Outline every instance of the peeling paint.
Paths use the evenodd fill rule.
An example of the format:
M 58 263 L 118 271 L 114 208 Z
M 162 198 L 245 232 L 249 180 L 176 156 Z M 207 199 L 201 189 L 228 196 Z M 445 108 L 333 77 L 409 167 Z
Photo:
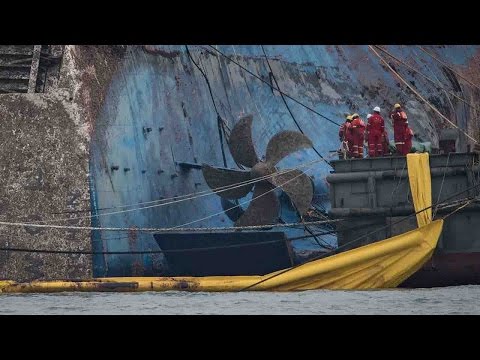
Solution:
M 256 152 L 264 155 L 268 140 L 280 130 L 298 130 L 279 93 L 205 46 L 189 46 L 192 55 L 207 75 L 212 91 L 211 96 L 204 78 L 188 57 L 184 45 L 106 46 L 66 45 L 59 78 L 48 94 L 0 95 L 0 113 L 6 123 L 0 138 L 12 152 L 2 157 L 0 180 L 6 185 L 1 189 L 1 216 L 15 218 L 23 215 L 46 214 L 42 209 L 58 212 L 65 208 L 89 212 L 91 200 L 97 207 L 95 211 L 208 190 L 202 175 L 198 170 L 180 171 L 175 162 L 205 163 L 221 166 L 223 162 L 214 101 L 221 116 L 231 129 L 241 115 L 254 114 L 252 133 Z M 275 76 L 282 90 L 336 123 L 342 123 L 345 113 L 357 112 L 364 118 L 377 105 L 386 119 L 394 103 L 399 102 L 404 105 L 415 133 L 422 140 L 438 144 L 438 131 L 448 125 L 442 121 L 393 75 L 366 46 L 274 46 L 265 46 Z M 192 222 L 223 210 L 219 196 L 212 195 L 167 206 L 97 218 L 98 225 L 129 228 L 135 226 L 174 226 Z M 18 243 L 36 240 L 34 245 L 84 248 L 86 239 L 102 250 L 122 251 L 159 248 L 150 234 L 138 234 L 134 241 L 128 241 L 128 234 L 114 234 L 103 232 L 92 234 L 70 232 L 68 236 L 50 231 L 32 235 L 22 229 L 11 233 L 25 238 Z M 461 126 L 477 136 L 480 132 L 477 110 L 446 94 L 420 76 L 392 62 L 402 77 Z M 444 86 L 473 104 L 479 104 L 480 93 L 413 46 L 385 46 L 393 54 L 427 75 L 435 77 Z M 21 270 L 28 258 L 15 253 L 4 257 L 9 265 L 0 268 L 0 276 L 12 276 L 18 270 L 18 277 L 87 274 L 88 256 L 44 256 L 36 266 L 41 270 Z M 135 256 L 99 256 L 95 265 L 96 276 L 126 275 L 142 272 L 145 276 L 162 274 L 169 271 L 162 254 Z M 337 149 L 338 127 L 287 98 L 286 102 L 302 130 L 327 159 Z M 452 64 L 453 69 L 479 84 L 480 47 L 476 46 L 427 46 L 429 50 Z M 217 48 L 266 81 L 271 81 L 263 52 L 258 45 L 218 45 Z M 319 204 L 328 210 L 326 174 L 331 170 L 325 163 L 318 163 L 310 170 Z M 301 151 L 279 162 L 280 169 L 319 159 L 314 151 Z M 230 226 L 233 222 L 227 216 L 216 216 L 193 223 L 197 226 Z M 284 221 L 298 221 L 286 198 L 281 196 L 282 205 L 281 216 Z M 308 253 L 316 244 L 307 239 L 293 244 L 296 251 Z M 228 167 L 238 168 L 224 144 Z M 289 236 L 305 235 L 302 230 L 287 231 Z M 392 139 L 392 125 L 387 119 L 386 126 Z M 71 223 L 86 224 L 88 218 Z

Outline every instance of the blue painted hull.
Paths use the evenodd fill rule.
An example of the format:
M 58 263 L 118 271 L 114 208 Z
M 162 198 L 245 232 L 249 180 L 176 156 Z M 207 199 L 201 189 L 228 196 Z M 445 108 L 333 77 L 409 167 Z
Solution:
M 133 207 L 119 207 L 209 190 L 199 169 L 183 170 L 176 163 L 183 162 L 223 166 L 222 152 L 215 109 L 204 77 L 191 61 L 184 46 L 157 46 L 152 48 L 158 53 L 146 52 L 140 47 L 131 47 L 109 86 L 105 101 L 96 121 L 91 144 L 90 174 L 92 215 L 100 215 L 92 220 L 92 225 L 104 227 L 172 227 L 184 224 L 188 227 L 216 227 L 233 226 L 232 221 L 222 212 L 220 198 L 214 194 L 174 204 L 133 211 Z M 410 117 L 411 126 L 422 141 L 438 142 L 437 130 L 445 126 L 413 95 L 406 90 L 389 71 L 382 67 L 378 58 L 365 46 L 265 46 L 274 72 L 282 90 L 337 123 L 342 123 L 345 113 L 358 112 L 364 119 L 374 106 L 380 106 L 385 115 L 395 102 L 403 103 Z M 206 47 L 190 46 L 191 54 L 206 73 L 212 88 L 213 98 L 221 116 L 231 129 L 240 116 L 251 113 L 254 117 L 252 133 L 257 153 L 264 156 L 268 139 L 281 130 L 298 130 L 279 93 Z M 107 255 L 94 257 L 94 276 L 118 276 L 163 275 L 168 267 L 162 254 L 144 255 Z M 323 156 L 332 160 L 331 152 L 338 148 L 338 127 L 287 98 L 287 103 L 302 129 Z M 459 91 L 440 64 L 413 46 L 387 46 L 390 52 L 470 101 L 479 103 L 472 88 L 462 83 Z M 396 66 L 407 81 L 413 81 L 419 92 L 435 104 L 439 110 L 463 128 L 471 130 L 471 110 L 467 105 L 447 95 L 425 80 Z M 133 231 L 113 232 L 96 230 L 92 234 L 93 249 L 100 251 L 147 251 L 159 249 L 152 234 Z M 260 46 L 221 45 L 219 49 L 265 80 L 270 81 L 269 70 Z M 477 46 L 448 46 L 442 48 L 428 47 L 446 61 L 461 69 L 471 69 L 471 60 L 477 57 Z M 307 170 L 315 182 L 315 203 L 321 208 L 329 210 L 327 175 L 332 168 L 320 161 Z M 279 163 L 280 170 L 318 159 L 318 155 L 311 149 L 296 153 Z M 281 219 L 285 222 L 299 221 L 286 199 L 282 197 Z M 318 245 L 312 238 L 292 242 L 295 251 L 318 249 Z M 228 167 L 237 168 L 225 143 L 224 149 Z M 304 235 L 304 229 L 287 229 L 287 237 Z M 336 246 L 336 238 L 331 235 L 322 238 L 332 246 Z M 105 213 L 119 210 L 129 211 L 109 215 Z M 392 127 L 388 122 L 387 127 L 391 135 Z

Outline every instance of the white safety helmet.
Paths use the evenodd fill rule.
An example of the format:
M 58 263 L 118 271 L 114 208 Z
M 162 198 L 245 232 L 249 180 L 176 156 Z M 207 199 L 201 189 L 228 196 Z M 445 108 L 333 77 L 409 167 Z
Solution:
M 367 114 L 367 121 L 372 115 L 371 114 Z
M 373 110 L 376 112 L 380 112 L 380 109 L 377 105 Z

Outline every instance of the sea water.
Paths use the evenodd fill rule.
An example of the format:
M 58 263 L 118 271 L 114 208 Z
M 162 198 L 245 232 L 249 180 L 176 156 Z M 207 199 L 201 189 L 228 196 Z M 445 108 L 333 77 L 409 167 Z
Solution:
M 46 294 L 0 294 L 0 314 L 170 314 L 243 314 L 247 315 L 266 314 L 288 315 L 293 314 L 450 314 L 480 314 L 480 286 L 459 286 L 427 289 L 398 289 L 363 291 L 341 291 L 321 290 L 286 293 L 282 292 L 194 293 L 173 291 L 163 292 L 128 293 L 68 293 Z

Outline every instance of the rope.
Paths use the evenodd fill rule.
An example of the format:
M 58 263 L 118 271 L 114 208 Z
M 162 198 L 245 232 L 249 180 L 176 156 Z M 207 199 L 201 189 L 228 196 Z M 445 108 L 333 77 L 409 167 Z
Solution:
M 169 205 L 172 204 L 182 202 L 220 193 L 254 183 L 282 174 L 288 173 L 300 168 L 312 165 L 321 161 L 322 160 L 315 160 L 308 163 L 298 165 L 292 168 L 276 172 L 272 174 L 263 176 L 252 180 L 248 180 L 230 185 L 220 187 L 210 190 L 203 191 L 198 193 L 194 193 L 166 199 L 151 201 L 154 202 L 164 201 L 172 199 L 175 200 L 134 209 L 116 211 L 93 215 L 88 215 L 77 217 L 73 217 L 60 219 L 46 220 L 33 221 L 30 223 L 48 223 L 62 221 L 78 220 L 82 219 L 95 218 L 102 216 L 124 213 Z
M 442 191 L 445 178 L 446 172 L 448 166 L 450 155 L 450 151 L 447 156 L 447 159 L 446 164 L 444 168 L 444 171 L 440 188 L 437 200 L 437 203 L 439 203 Z M 435 216 L 438 208 L 438 204 L 437 207 L 435 207 L 433 214 L 433 219 Z
M 304 132 L 293 114 L 282 92 L 280 92 L 281 97 L 287 109 L 295 124 L 301 133 L 304 134 Z M 267 63 L 270 70 L 270 73 L 276 85 L 277 89 L 280 89 L 280 87 L 277 80 L 275 74 L 274 76 L 273 70 L 270 64 L 269 59 L 267 55 L 263 46 L 264 45 L 260 45 L 264 54 Z M 315 148 L 312 143 L 312 147 L 316 154 L 323 160 L 331 167 L 333 168 L 330 162 L 323 157 L 316 148 Z
M 372 45 L 383 52 L 392 58 L 399 63 L 405 66 L 411 70 L 417 73 L 435 85 L 439 87 L 453 96 L 459 100 L 463 102 L 469 106 L 475 109 L 480 109 L 469 102 L 463 98 L 459 96 L 453 92 L 447 89 L 438 81 L 433 80 L 418 70 L 399 59 L 389 52 L 381 47 L 377 45 Z
M 230 128 L 223 118 L 221 118 L 216 105 L 213 94 L 208 78 L 205 73 L 194 60 L 188 48 L 188 44 L 186 46 L 187 53 L 193 63 L 199 70 L 201 72 L 205 79 L 210 92 L 210 94 L 215 111 L 217 115 L 222 121 L 222 127 L 224 126 L 228 129 Z M 115 207 L 103 208 L 98 210 L 106 210 L 110 209 L 127 207 L 140 205 L 158 202 L 162 201 L 166 201 L 169 199 L 160 199 L 162 200 L 157 200 L 145 202 L 141 202 L 136 204 L 126 205 Z M 81 210 L 79 211 L 69 211 L 58 213 L 53 213 L 51 214 L 74 213 L 83 212 L 87 212 L 90 210 Z M 74 218 L 65 218 L 67 219 L 51 220 L 49 221 L 66 221 L 76 219 Z M 93 215 L 96 216 L 102 216 L 108 214 L 101 214 L 99 215 Z M 92 216 L 81 217 L 84 218 L 88 218 Z M 176 199 L 179 197 L 173 197 L 172 199 Z M 38 222 L 47 222 L 45 221 L 35 221 Z M 228 139 L 226 135 L 227 144 L 228 143 Z M 124 125 L 127 126 L 135 126 L 133 125 Z M 224 161 L 225 167 L 227 166 Z M 222 152 L 223 150 L 223 144 L 222 146 Z M 135 191 L 133 190 L 127 190 L 130 191 Z M 190 196 L 188 195 L 182 195 L 185 196 Z
M 248 69 L 222 52 L 211 45 L 207 45 L 223 57 L 227 59 L 231 62 L 238 66 L 243 70 L 267 85 L 274 90 L 275 90 L 307 109 L 312 112 L 328 121 L 338 126 L 342 125 L 324 115 L 320 113 L 284 92 L 274 86 L 259 76 Z
M 452 102 L 449 95 L 448 91 L 444 88 L 442 89 L 449 104 L 451 109 L 451 113 L 455 117 L 451 120 L 455 120 L 455 123 L 458 124 L 458 119 L 455 107 Z M 439 78 L 428 64 L 424 61 L 423 66 L 433 77 L 437 81 L 439 85 L 438 86 L 442 87 L 443 83 L 441 82 Z M 448 79 L 451 84 L 449 87 L 454 91 L 456 90 L 452 83 L 450 78 L 446 75 Z M 412 48 L 412 53 L 418 58 L 420 58 L 415 49 Z M 468 129 L 468 117 L 465 120 L 465 128 Z M 467 104 L 475 111 L 476 109 L 473 105 Z M 460 90 L 458 90 L 462 93 L 464 92 L 459 84 Z M 468 102 L 459 97 L 457 98 L 461 99 L 466 104 Z M 436 89 L 439 91 L 440 93 L 440 89 Z
M 435 112 L 442 118 L 455 128 L 462 132 L 463 133 L 470 139 L 474 142 L 477 143 L 479 142 L 471 136 L 466 132 L 455 124 L 445 116 L 424 98 L 406 81 L 398 74 L 378 52 L 370 45 L 367 46 L 386 64 L 386 65 L 399 79 L 401 81 L 415 94 L 426 104 Z
M 259 225 L 236 227 L 214 227 L 184 228 L 180 227 L 188 224 L 182 224 L 177 227 L 165 228 L 140 228 L 132 227 L 128 228 L 114 227 L 99 227 L 77 226 L 58 225 L 12 222 L 6 222 L 0 221 L 0 225 L 18 227 L 22 226 L 26 227 L 37 228 L 67 229 L 72 230 L 92 230 L 115 231 L 125 231 L 148 232 L 170 232 L 183 231 L 187 232 L 204 231 L 244 230 L 263 229 L 267 229 L 279 227 L 288 227 L 301 226 L 303 227 L 304 223 L 291 223 L 281 224 Z M 334 220 L 327 220 L 308 222 L 305 224 L 310 225 L 314 225 L 339 222 L 344 220 L 342 219 L 336 219 Z M 204 219 L 200 219 L 192 222 L 193 223 Z M 215 214 L 211 216 L 218 215 L 219 214 Z
M 402 179 L 403 173 L 405 169 L 407 162 L 406 158 L 405 157 L 405 161 L 402 167 L 402 169 L 397 184 L 393 190 L 391 194 L 391 200 L 393 201 L 394 196 L 400 185 Z M 395 175 L 396 173 L 396 163 L 395 165 Z
M 6 247 L 0 247 L 0 251 L 8 251 L 50 253 L 80 254 L 108 254 L 112 255 L 125 254 L 142 254 L 175 252 L 188 251 L 193 251 L 199 249 L 208 249 L 225 248 L 232 247 L 229 245 L 220 246 L 199 248 L 179 249 L 171 250 L 149 251 L 111 252 L 74 251 L 58 250 L 31 249 Z M 330 230 L 321 232 L 313 233 L 310 235 L 306 235 L 276 240 L 274 241 L 293 241 L 317 236 L 321 236 L 335 233 L 337 230 Z M 268 241 L 264 242 L 259 242 L 251 244 L 246 244 L 246 246 L 253 246 L 259 244 L 264 244 L 274 242 L 272 241 Z M 369 225 L 362 225 L 344 229 L 347 231 L 354 229 L 363 228 Z M 109 238 L 105 240 L 119 240 L 128 239 L 128 237 L 119 237 Z M 23 236 L 12 234 L 8 234 L 9 238 L 13 237 L 24 238 Z M 328 246 L 321 247 L 323 248 L 332 247 L 323 240 L 322 239 L 323 244 Z
M 74 229 L 95 230 L 118 231 L 130 230 L 133 231 L 158 231 L 158 228 L 134 228 L 136 229 L 128 228 L 109 228 L 93 227 L 71 226 L 52 225 L 29 223 L 7 222 L 1 222 L 0 220 L 0 225 L 24 226 L 35 227 L 53 228 L 66 229 Z M 219 212 L 200 219 L 195 220 L 181 225 L 170 228 L 163 228 L 168 230 L 173 229 L 178 229 L 179 227 L 189 225 L 224 213 L 239 206 L 257 199 L 279 188 L 300 176 L 301 176 L 312 168 L 308 168 L 306 171 L 269 190 L 263 193 L 258 196 L 222 211 Z M 268 227 L 277 226 L 274 224 L 269 225 L 261 225 Z M 240 227 L 235 228 L 240 230 Z M 252 228 L 250 227 L 243 227 L 246 228 Z M 201 229 L 206 229 L 204 228 L 198 228 Z
M 100 252 L 80 250 L 57 250 L 33 249 L 10 247 L 0 247 L 0 251 L 22 252 L 35 253 L 64 254 L 94 255 L 133 255 L 148 254 L 171 253 L 189 252 L 198 251 L 205 251 L 219 249 L 237 248 L 262 245 L 288 241 L 292 241 L 312 237 L 318 235 L 325 235 L 335 232 L 333 231 L 328 231 L 314 234 L 282 239 L 272 240 L 260 242 L 252 243 L 233 244 L 231 245 L 215 246 L 195 248 L 175 249 L 162 250 L 140 251 L 104 251 Z
M 313 258 L 301 264 L 296 265 L 292 267 L 279 272 L 271 276 L 253 284 L 244 288 L 239 290 L 239 292 L 247 290 L 259 284 L 278 276 L 290 271 L 298 267 L 310 262 L 314 261 L 336 254 L 340 250 L 357 242 L 367 237 L 385 229 L 393 225 L 403 222 L 416 215 L 433 207 L 434 205 L 425 208 L 411 214 L 399 220 L 388 225 L 383 226 L 377 229 L 363 235 L 345 244 L 338 247 L 334 250 Z M 445 200 L 449 200 L 465 192 L 469 191 L 474 188 L 480 186 L 479 184 L 473 186 L 455 194 Z M 462 205 L 461 209 L 468 205 L 471 201 L 465 205 Z M 451 213 L 444 217 L 444 219 L 451 215 Z M 455 212 L 460 210 L 458 208 Z
M 437 58 L 437 57 L 423 48 L 422 46 L 418 45 L 417 46 L 418 48 L 440 63 L 446 67 L 450 70 L 456 75 L 465 81 L 472 86 L 479 90 L 480 90 L 480 87 L 470 81 L 465 77 L 456 71 L 450 66 L 446 63 Z
M 283 102 L 295 124 L 299 131 L 303 134 L 304 134 L 304 132 L 300 125 L 293 114 L 288 104 L 285 99 L 285 96 L 280 92 L 281 97 Z M 263 45 L 260 45 L 265 57 L 271 75 L 275 83 L 277 88 L 280 89 L 277 79 L 274 73 L 272 68 L 268 57 Z M 312 148 L 319 157 L 326 162 L 329 166 L 333 168 L 330 162 L 324 158 L 312 143 Z M 319 247 L 323 247 L 322 246 L 320 242 L 317 238 L 318 237 L 314 237 L 315 240 L 319 246 Z M 312 233 L 310 229 L 305 224 L 305 228 L 308 232 Z M 300 216 L 301 218 L 301 214 L 299 214 Z
M 468 198 L 463 198 L 449 203 L 441 206 L 439 206 L 439 210 L 444 210 L 450 208 L 455 207 L 458 205 L 460 205 L 471 199 L 470 197 L 466 197 Z M 473 198 L 473 201 L 478 202 L 476 201 L 480 201 L 476 198 Z
M 462 209 L 464 208 L 474 201 L 476 200 L 474 199 L 472 199 L 470 200 L 464 204 L 460 206 L 453 211 L 446 215 L 443 219 L 445 219 Z
M 304 230 L 311 234 L 311 235 L 307 237 L 313 237 L 319 248 L 325 248 L 332 249 L 334 248 L 322 239 L 318 239 L 316 235 L 318 234 L 314 234 L 310 228 L 306 225 L 304 225 Z M 302 224 L 305 224 L 303 220 L 302 218 Z M 328 233 L 333 233 L 336 231 L 332 231 Z
M 169 253 L 193 251 L 200 251 L 230 248 L 236 248 L 246 246 L 254 246 L 286 241 L 293 241 L 308 238 L 336 233 L 336 230 L 315 233 L 311 233 L 311 235 L 306 235 L 282 239 L 259 242 L 248 244 L 241 244 L 217 246 L 197 248 L 176 249 L 164 250 L 140 251 L 107 251 L 101 252 L 78 250 L 57 250 L 35 249 L 8 247 L 0 247 L 0 251 L 22 252 L 37 253 L 66 254 L 100 255 L 133 255 L 146 254 Z M 454 206 L 460 202 L 464 202 L 465 200 L 469 200 L 467 203 L 462 205 L 455 210 L 444 217 L 445 218 L 462 209 L 475 200 L 476 199 L 462 199 L 444 206 L 438 207 L 442 209 Z M 344 229 L 346 231 L 365 227 L 365 225 L 359 227 L 357 226 Z M 321 248 L 327 248 L 331 246 L 322 240 L 324 246 Z M 127 237 L 122 237 L 118 238 L 110 238 L 107 240 L 120 239 L 127 239 Z M 283 226 L 294 224 L 282 224 Z M 22 236 L 15 236 L 19 238 Z M 351 244 L 354 240 L 348 244 Z
M 215 111 L 217 115 L 217 124 L 219 135 L 222 155 L 223 163 L 226 168 L 227 166 L 226 156 L 225 154 L 223 138 L 222 130 L 222 126 L 221 124 L 223 120 L 220 115 L 217 108 L 209 80 L 206 74 L 195 61 L 192 56 L 189 50 L 188 45 L 185 45 L 186 51 L 193 64 L 197 67 L 203 76 L 206 82 Z

